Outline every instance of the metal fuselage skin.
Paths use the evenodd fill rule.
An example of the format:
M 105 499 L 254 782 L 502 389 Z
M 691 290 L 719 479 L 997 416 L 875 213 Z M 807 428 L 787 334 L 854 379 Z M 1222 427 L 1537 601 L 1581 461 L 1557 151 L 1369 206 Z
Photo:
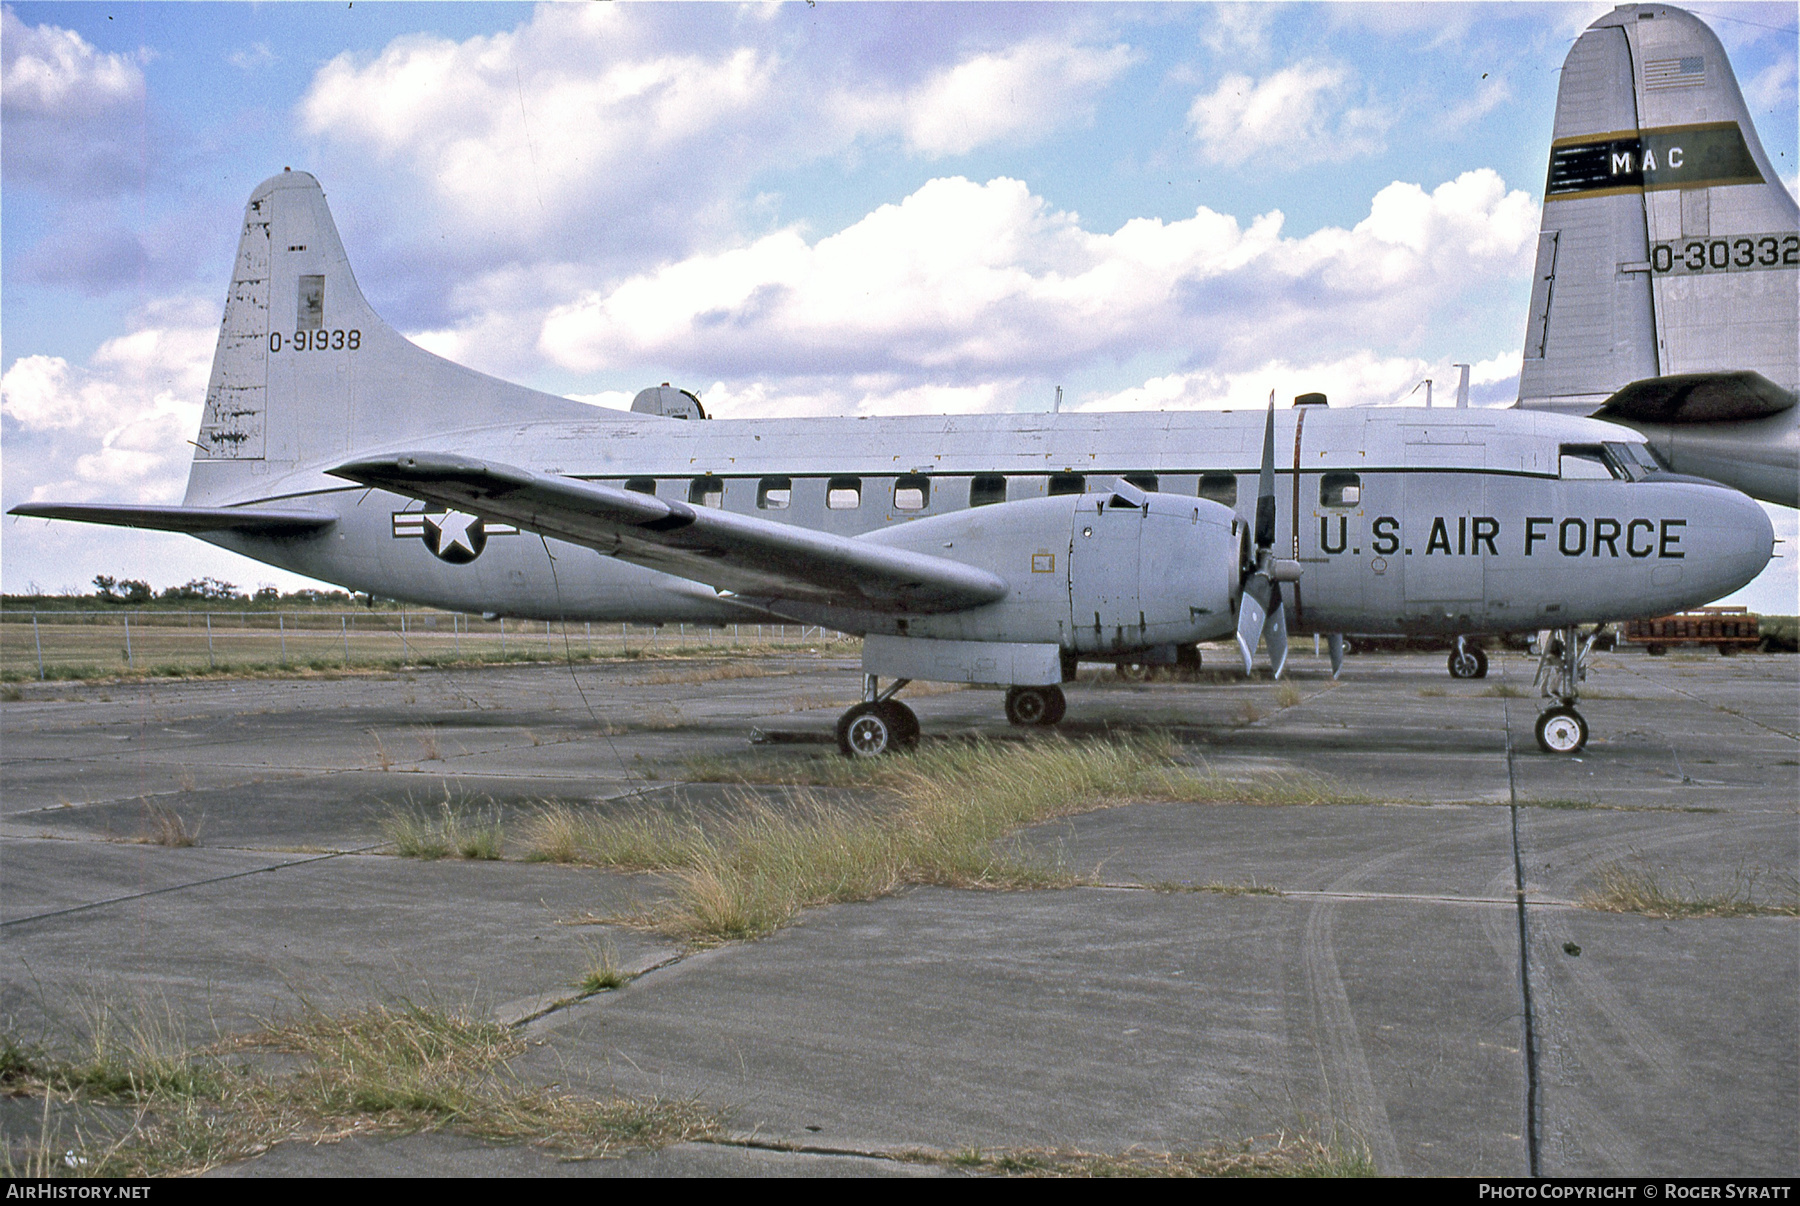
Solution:
M 1659 614 L 1710 601 L 1752 580 L 1771 556 L 1773 529 L 1757 504 L 1730 488 L 1663 476 L 1564 478 L 1564 450 L 1620 440 L 1620 428 L 1586 419 L 1511 411 L 1390 409 L 1334 410 L 1312 405 L 1277 414 L 1277 555 L 1301 561 L 1305 575 L 1287 597 L 1295 630 L 1454 634 L 1530 630 Z M 591 421 L 534 422 L 438 433 L 434 449 L 640 490 L 653 480 L 657 495 L 936 553 L 972 496 L 993 500 L 1001 476 L 1008 503 L 1063 491 L 1102 491 L 1124 476 L 1165 497 L 1210 497 L 1253 519 L 1264 417 L 1261 412 L 1026 415 L 685 421 L 596 409 Z M 318 535 L 273 539 L 224 532 L 206 538 L 267 563 L 371 593 L 434 606 L 540 619 L 721 624 L 785 617 L 824 622 L 858 633 L 908 634 L 908 617 L 749 606 L 700 584 L 617 561 L 584 547 L 505 530 L 446 540 L 431 509 L 405 497 L 345 485 L 319 468 L 256 483 L 259 502 L 329 511 L 339 521 Z M 1002 509 L 1033 520 L 988 536 L 988 569 L 1034 588 L 1034 607 L 1064 610 L 1072 635 L 1089 623 L 1070 609 L 1068 574 L 1032 580 L 1047 553 L 1071 567 L 1096 564 L 1093 493 L 1059 513 L 1045 507 Z M 911 622 L 910 634 L 986 639 L 979 609 Z M 1130 647 L 1130 635 L 1112 634 L 1109 648 Z

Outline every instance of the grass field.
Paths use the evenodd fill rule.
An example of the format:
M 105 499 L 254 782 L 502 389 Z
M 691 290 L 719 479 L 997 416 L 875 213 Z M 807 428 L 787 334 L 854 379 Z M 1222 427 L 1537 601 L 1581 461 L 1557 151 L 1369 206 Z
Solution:
M 200 675 L 223 672 L 376 668 L 387 666 L 609 658 L 672 652 L 751 652 L 766 648 L 814 648 L 844 638 L 827 630 L 796 625 L 660 626 L 495 620 L 428 610 L 157 610 L 118 610 L 22 612 L 10 609 L 0 615 L 0 681 L 69 680 L 128 675 Z

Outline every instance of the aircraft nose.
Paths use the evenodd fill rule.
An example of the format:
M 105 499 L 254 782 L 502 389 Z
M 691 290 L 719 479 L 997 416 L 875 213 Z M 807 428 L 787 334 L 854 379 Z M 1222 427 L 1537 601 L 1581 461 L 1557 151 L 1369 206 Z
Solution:
M 1716 599 L 1747 585 L 1761 573 L 1773 556 L 1774 532 L 1770 518 L 1758 502 L 1735 490 L 1723 487 L 1692 487 L 1705 493 L 1691 513 L 1686 564 L 1689 578 L 1709 590 L 1708 599 Z

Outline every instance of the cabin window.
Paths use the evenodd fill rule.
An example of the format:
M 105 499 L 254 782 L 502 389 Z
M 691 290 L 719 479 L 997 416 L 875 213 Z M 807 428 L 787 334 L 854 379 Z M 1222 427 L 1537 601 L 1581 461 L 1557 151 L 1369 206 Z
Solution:
M 986 474 L 973 477 L 970 484 L 969 507 L 977 507 L 1005 502 L 1007 497 L 1007 480 L 1005 476 L 996 474 Z
M 906 475 L 896 480 L 893 492 L 893 509 L 904 511 L 916 511 L 925 509 L 928 505 L 930 492 L 930 479 L 922 475 Z
M 787 509 L 790 505 L 792 489 L 791 479 L 787 477 L 768 477 L 761 480 L 758 487 L 757 506 L 761 509 Z
M 1561 446 L 1559 461 L 1559 477 L 1566 480 L 1609 480 L 1623 475 L 1613 469 L 1600 445 L 1580 445 L 1566 444 Z
M 835 477 L 828 480 L 827 489 L 827 507 L 833 510 L 846 510 L 860 508 L 861 494 L 861 479 L 856 477 Z
M 1150 473 L 1129 473 L 1124 475 L 1124 480 L 1131 485 L 1147 493 L 1158 493 L 1159 481 L 1158 475 Z
M 1235 507 L 1237 499 L 1237 478 L 1235 474 L 1223 473 L 1207 473 L 1200 477 L 1198 488 L 1198 496 L 1228 507 Z
M 625 479 L 624 490 L 654 496 L 656 492 L 656 482 L 654 478 L 642 477 Z
M 1352 508 L 1360 505 L 1360 475 L 1349 472 L 1328 472 L 1322 475 L 1320 487 L 1320 504 L 1325 507 L 1338 508 Z
M 1064 472 L 1050 474 L 1047 493 L 1052 496 L 1084 493 L 1086 488 L 1085 474 Z
M 690 503 L 711 508 L 722 508 L 724 486 L 722 480 L 712 475 L 693 479 L 689 491 L 688 499 Z

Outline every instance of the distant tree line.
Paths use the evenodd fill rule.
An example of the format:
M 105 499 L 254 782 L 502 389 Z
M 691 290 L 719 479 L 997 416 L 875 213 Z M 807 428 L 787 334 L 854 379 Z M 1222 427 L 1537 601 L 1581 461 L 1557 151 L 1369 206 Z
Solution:
M 238 585 L 209 576 L 191 580 L 179 586 L 171 586 L 158 593 L 145 581 L 137 579 L 118 579 L 102 573 L 93 579 L 95 599 L 104 603 L 129 605 L 150 603 L 156 601 L 175 603 L 199 601 L 313 604 L 322 603 L 353 603 L 353 595 L 344 591 L 306 588 L 283 594 L 274 584 L 264 584 L 249 595 L 239 590 Z

